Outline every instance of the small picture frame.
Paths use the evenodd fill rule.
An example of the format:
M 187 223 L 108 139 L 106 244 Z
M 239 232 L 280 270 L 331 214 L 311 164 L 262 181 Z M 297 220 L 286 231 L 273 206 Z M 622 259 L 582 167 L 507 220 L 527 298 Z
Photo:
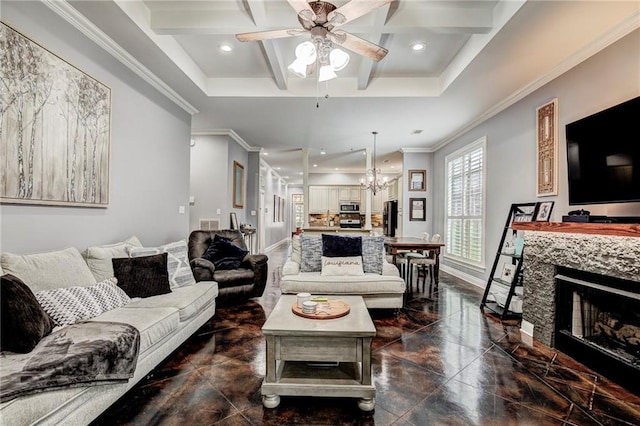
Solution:
M 237 216 L 235 212 L 231 212 L 230 215 L 230 229 L 239 229 L 237 218 Z
M 408 186 L 409 184 L 408 191 L 426 191 L 426 170 L 408 170 Z
M 501 280 L 506 281 L 504 282 L 512 283 L 513 281 L 516 269 L 516 265 L 515 265 L 511 263 L 505 262 L 503 266 L 501 277 Z
M 548 222 L 550 219 L 551 213 L 554 205 L 554 201 L 548 201 L 544 202 L 538 202 L 536 207 L 535 220 L 537 222 Z
M 426 221 L 426 198 L 410 198 L 409 202 L 410 214 L 410 221 Z

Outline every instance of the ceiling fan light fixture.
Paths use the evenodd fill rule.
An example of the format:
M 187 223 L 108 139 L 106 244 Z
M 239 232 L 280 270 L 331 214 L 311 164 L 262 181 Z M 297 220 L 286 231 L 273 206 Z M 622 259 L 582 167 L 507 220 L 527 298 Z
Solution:
M 327 81 L 337 77 L 337 75 L 334 70 L 334 68 L 330 65 L 323 65 L 325 66 L 321 66 L 319 72 L 318 81 L 321 82 Z
M 302 78 L 305 78 L 307 74 L 307 67 L 309 66 L 299 59 L 297 59 L 288 66 L 288 70 L 295 75 Z
M 296 60 L 300 60 L 302 62 L 306 65 L 312 64 L 316 61 L 317 55 L 316 49 L 313 43 L 309 41 L 301 43 L 296 47 L 295 52 Z
M 344 51 L 336 48 L 331 50 L 330 55 L 330 63 L 334 71 L 339 71 L 345 68 L 349 62 L 350 58 L 349 54 Z

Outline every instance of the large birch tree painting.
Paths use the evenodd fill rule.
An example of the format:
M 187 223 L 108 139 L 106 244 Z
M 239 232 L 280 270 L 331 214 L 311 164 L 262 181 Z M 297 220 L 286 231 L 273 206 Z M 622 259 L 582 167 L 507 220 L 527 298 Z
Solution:
M 109 200 L 110 118 L 111 93 L 109 88 L 58 57 L 5 24 L 0 22 L 0 200 L 4 203 L 66 205 L 93 207 L 107 207 Z

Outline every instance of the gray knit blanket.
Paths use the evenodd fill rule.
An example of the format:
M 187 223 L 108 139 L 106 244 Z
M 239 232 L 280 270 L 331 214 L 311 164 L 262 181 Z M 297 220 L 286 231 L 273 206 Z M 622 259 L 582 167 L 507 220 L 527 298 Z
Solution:
M 139 332 L 135 327 L 121 323 L 88 321 L 67 326 L 44 337 L 30 353 L 22 354 L 3 352 L 0 356 L 0 402 L 6 402 L 23 395 L 37 393 L 54 389 L 120 382 L 125 382 L 133 376 L 137 361 L 140 342 Z

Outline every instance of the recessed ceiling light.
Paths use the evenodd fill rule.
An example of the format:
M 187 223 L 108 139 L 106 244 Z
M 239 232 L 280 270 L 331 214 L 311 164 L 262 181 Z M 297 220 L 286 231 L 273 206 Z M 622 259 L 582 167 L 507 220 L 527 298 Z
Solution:
M 232 51 L 233 50 L 231 46 L 232 45 L 226 44 L 222 44 L 218 46 L 218 49 L 223 52 L 228 53 Z
M 340 169 L 338 168 L 337 166 L 335 169 L 336 171 Z
M 303 175 L 303 172 L 299 172 L 299 175 Z
M 281 170 L 281 167 L 276 167 L 276 170 Z
M 267 152 L 263 152 L 262 154 L 263 156 L 267 156 L 270 154 Z
M 426 47 L 426 43 L 422 42 L 416 42 L 411 45 L 411 49 L 414 51 L 421 51 L 425 49 Z
M 313 167 L 317 167 L 318 165 L 317 164 L 313 164 Z
M 321 149 L 320 155 L 321 153 L 321 155 L 325 155 L 327 153 L 323 150 L 325 149 Z

